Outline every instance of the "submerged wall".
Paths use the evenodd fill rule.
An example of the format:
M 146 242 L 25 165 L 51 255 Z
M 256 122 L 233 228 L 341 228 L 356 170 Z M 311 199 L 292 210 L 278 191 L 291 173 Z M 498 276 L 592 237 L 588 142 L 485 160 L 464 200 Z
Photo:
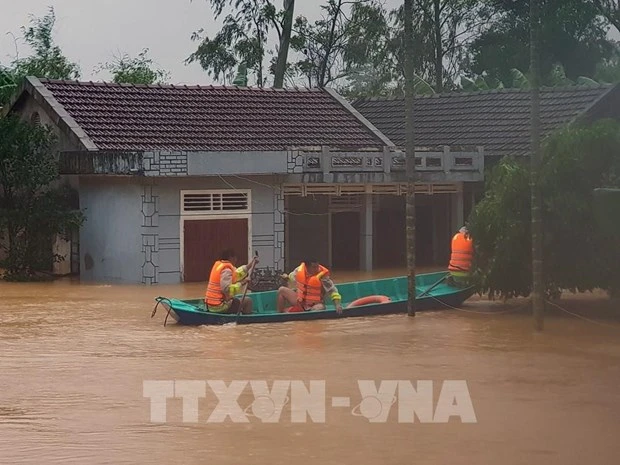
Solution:
M 80 207 L 86 209 L 87 220 L 80 231 L 80 242 L 81 280 L 92 281 L 153 284 L 164 283 L 178 283 L 183 281 L 182 266 L 181 230 L 184 219 L 191 220 L 190 216 L 183 216 L 181 210 L 181 190 L 238 189 L 251 189 L 251 232 L 250 249 L 260 253 L 260 267 L 284 268 L 284 234 L 283 203 L 276 179 L 272 176 L 250 178 L 190 177 L 167 178 L 119 177 L 91 177 L 83 176 L 80 180 Z

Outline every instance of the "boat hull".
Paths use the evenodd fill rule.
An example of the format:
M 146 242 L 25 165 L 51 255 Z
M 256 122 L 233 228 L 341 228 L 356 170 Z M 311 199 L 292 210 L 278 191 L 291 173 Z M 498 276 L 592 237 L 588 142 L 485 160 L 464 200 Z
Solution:
M 391 295 L 387 292 L 382 293 L 391 297 L 392 301 L 386 303 L 372 304 L 349 308 L 343 308 L 341 315 L 331 306 L 324 310 L 289 313 L 277 313 L 274 308 L 269 308 L 271 302 L 275 302 L 275 291 L 252 294 L 251 298 L 261 311 L 249 315 L 221 314 L 205 311 L 204 304 L 200 299 L 190 300 L 182 300 L 159 297 L 155 300 L 163 306 L 172 318 L 180 324 L 187 325 L 222 325 L 231 323 L 246 324 L 280 323 L 284 322 L 338 319 L 342 318 L 363 317 L 407 313 L 407 300 L 402 294 L 403 279 L 406 285 L 406 277 L 395 278 L 400 288 L 399 296 Z M 446 277 L 446 273 L 431 273 L 416 277 L 416 285 L 419 277 L 427 284 L 418 289 L 418 295 L 416 299 L 416 311 L 440 310 L 459 306 L 474 294 L 474 287 L 460 288 L 447 285 L 437 286 Z M 381 286 L 372 286 L 368 283 L 383 283 L 390 280 L 380 280 L 372 282 L 346 283 L 338 287 L 347 290 L 358 290 L 354 295 L 351 291 L 349 301 L 368 295 L 382 294 L 371 290 L 386 290 Z M 366 293 L 359 291 L 365 289 Z M 341 291 L 342 296 L 346 294 Z
M 196 307 L 187 308 L 181 300 L 159 298 L 168 312 L 169 308 L 173 319 L 182 325 L 223 325 L 231 323 L 244 324 L 281 323 L 295 321 L 326 320 L 407 313 L 407 300 L 402 300 L 379 304 L 371 304 L 358 307 L 346 308 L 339 314 L 333 309 L 293 313 L 258 313 L 250 315 L 220 314 L 200 310 Z M 450 294 L 434 297 L 427 296 L 416 299 L 416 311 L 440 310 L 459 306 L 474 294 L 473 288 L 465 288 Z

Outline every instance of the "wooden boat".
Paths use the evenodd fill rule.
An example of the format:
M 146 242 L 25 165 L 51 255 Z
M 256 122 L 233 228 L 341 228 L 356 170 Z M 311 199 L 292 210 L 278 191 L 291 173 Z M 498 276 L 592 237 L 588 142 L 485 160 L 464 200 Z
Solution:
M 277 291 L 270 291 L 249 293 L 245 296 L 253 301 L 253 315 L 222 314 L 207 312 L 203 299 L 182 300 L 171 298 L 157 297 L 151 317 L 155 315 L 158 305 L 163 305 L 167 312 L 166 321 L 169 316 L 182 325 L 220 325 L 230 323 L 245 324 L 285 322 L 395 314 L 407 312 L 407 276 L 337 284 L 339 292 L 342 296 L 343 310 L 341 314 L 337 313 L 332 303 L 328 304 L 324 310 L 295 313 L 281 313 L 277 311 L 276 304 Z M 444 272 L 416 275 L 416 311 L 422 311 L 458 307 L 475 293 L 473 287 L 457 287 L 447 282 L 448 273 Z M 349 307 L 351 303 L 358 299 L 370 296 L 383 296 L 386 302 Z

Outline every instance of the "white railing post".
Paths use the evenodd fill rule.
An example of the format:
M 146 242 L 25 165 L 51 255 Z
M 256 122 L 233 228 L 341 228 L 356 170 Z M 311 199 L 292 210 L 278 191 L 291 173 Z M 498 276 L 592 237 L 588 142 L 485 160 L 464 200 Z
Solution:
M 453 167 L 454 165 L 454 157 L 449 145 L 448 147 L 447 145 L 443 147 L 443 158 L 442 163 L 443 171 L 448 174 Z
M 386 174 L 390 173 L 391 171 L 392 151 L 390 147 L 384 146 L 383 149 L 383 169 Z
M 331 170 L 331 164 L 332 166 L 331 160 L 330 147 L 328 146 L 322 146 L 321 161 L 321 169 L 323 173 L 324 174 L 328 174 Z

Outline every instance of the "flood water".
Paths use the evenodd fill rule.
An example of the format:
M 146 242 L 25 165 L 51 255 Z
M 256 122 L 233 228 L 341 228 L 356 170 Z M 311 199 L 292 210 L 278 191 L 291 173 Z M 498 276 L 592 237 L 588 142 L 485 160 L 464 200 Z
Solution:
M 163 295 L 190 299 L 204 294 L 201 285 L 153 287 L 92 285 L 63 281 L 45 284 L 0 284 L 2 311 L 0 317 L 0 463 L 5 464 L 311 464 L 616 464 L 620 453 L 620 321 L 611 305 L 588 297 L 559 303 L 574 312 L 592 319 L 596 324 L 556 310 L 548 315 L 544 333 L 534 333 L 528 309 L 472 299 L 463 309 L 420 313 L 414 319 L 405 315 L 266 325 L 203 327 L 162 326 L 165 314 L 161 308 L 152 320 L 153 297 Z M 145 380 L 209 381 L 265 380 L 270 387 L 274 380 L 318 381 L 325 380 L 325 421 L 292 422 L 290 405 L 285 406 L 279 422 L 269 424 L 248 415 L 248 423 L 209 421 L 218 401 L 209 384 L 198 406 L 198 422 L 183 422 L 183 399 L 168 399 L 166 423 L 151 422 L 151 400 L 142 394 Z M 444 380 L 465 380 L 477 422 L 465 423 L 453 415 L 447 423 L 399 423 L 399 403 L 393 404 L 386 422 L 369 422 L 365 413 L 361 415 L 359 380 L 432 381 L 436 404 Z M 236 400 L 245 413 L 255 398 L 249 386 Z M 350 397 L 350 406 L 332 406 L 332 397 Z

